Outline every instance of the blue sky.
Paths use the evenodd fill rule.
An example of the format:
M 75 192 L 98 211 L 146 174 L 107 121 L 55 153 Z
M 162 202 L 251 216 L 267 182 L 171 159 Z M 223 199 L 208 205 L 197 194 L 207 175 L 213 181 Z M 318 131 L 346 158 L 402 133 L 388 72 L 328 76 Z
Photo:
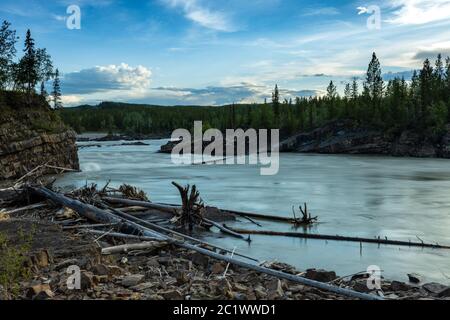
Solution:
M 322 94 L 330 80 L 334 80 L 342 92 L 345 83 L 356 77 L 362 77 L 373 51 L 377 52 L 385 73 L 407 72 L 419 66 L 425 57 L 433 58 L 440 52 L 450 56 L 450 0 L 311 1 L 301 0 L 147 0 L 1 0 L 0 17 L 11 22 L 22 38 L 27 28 L 31 29 L 38 46 L 47 48 L 63 75 L 64 103 L 68 106 L 109 100 L 170 105 L 177 104 L 208 104 L 217 105 L 235 102 L 259 102 L 269 97 L 276 82 L 284 98 Z M 81 10 L 81 30 L 71 30 L 66 27 L 68 5 L 78 5 Z M 379 6 L 381 16 L 380 29 L 367 28 L 367 21 L 373 14 L 372 5 Z

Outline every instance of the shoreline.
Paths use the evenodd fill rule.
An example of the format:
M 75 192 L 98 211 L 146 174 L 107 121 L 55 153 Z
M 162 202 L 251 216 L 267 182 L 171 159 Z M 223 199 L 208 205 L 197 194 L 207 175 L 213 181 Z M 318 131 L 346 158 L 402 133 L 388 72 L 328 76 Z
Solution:
M 326 299 L 347 300 L 347 297 L 284 280 L 236 266 L 231 264 L 225 278 L 222 277 L 228 264 L 192 251 L 165 244 L 154 246 L 144 250 L 134 250 L 117 254 L 102 255 L 102 249 L 121 244 L 131 244 L 137 241 L 119 241 L 112 236 L 108 236 L 108 227 L 99 232 L 100 235 L 85 232 L 77 226 L 80 222 L 75 222 L 79 217 L 73 210 L 45 203 L 42 207 L 21 211 L 7 215 L 0 223 L 0 230 L 13 240 L 17 235 L 17 229 L 31 230 L 34 238 L 31 254 L 32 279 L 20 283 L 21 295 L 16 299 L 64 299 L 185 300 L 209 299 L 244 300 L 272 300 L 276 299 L 293 300 L 319 300 Z M 271 269 L 297 275 L 313 280 L 331 284 L 363 293 L 375 294 L 376 290 L 370 290 L 367 286 L 367 274 L 357 274 L 341 278 L 332 271 L 311 269 L 300 271 L 289 265 L 277 262 L 263 264 Z M 414 284 L 381 279 L 381 287 L 385 298 L 395 300 L 424 299 L 450 299 L 450 287 L 435 283 Z M 66 268 L 70 265 L 79 265 L 82 273 L 82 289 L 78 291 L 69 290 L 65 287 L 67 280 Z M 21 239 L 17 240 L 12 243 L 19 244 Z

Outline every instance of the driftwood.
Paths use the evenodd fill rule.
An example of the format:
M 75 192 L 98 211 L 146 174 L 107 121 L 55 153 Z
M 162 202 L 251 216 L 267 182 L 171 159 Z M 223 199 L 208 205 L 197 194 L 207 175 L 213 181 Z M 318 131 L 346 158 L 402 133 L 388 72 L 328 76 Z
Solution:
M 242 239 L 248 242 L 251 242 L 250 236 L 247 238 L 238 233 L 237 233 L 230 229 L 225 226 L 223 226 L 218 223 L 208 219 L 204 218 L 203 219 L 204 221 L 209 223 L 216 227 L 221 231 L 226 234 L 228 234 L 234 237 Z
M 440 249 L 450 249 L 450 246 L 435 244 L 423 243 L 400 241 L 396 240 L 380 239 L 382 238 L 375 239 L 355 237 L 340 236 L 313 234 L 290 232 L 279 232 L 263 230 L 247 230 L 227 227 L 237 233 L 241 234 L 256 235 L 278 236 L 295 237 L 293 238 L 312 239 L 328 240 L 353 242 L 378 244 L 395 245 L 403 246 L 418 247 Z
M 111 247 L 105 248 L 104 247 L 101 251 L 102 255 L 109 255 L 121 253 L 126 253 L 131 251 L 138 250 L 153 251 L 161 249 L 167 246 L 168 244 L 169 243 L 158 241 L 155 241 L 151 242 L 145 242 L 134 244 L 128 244 Z
M 107 227 L 111 227 L 119 225 L 117 224 L 90 224 L 88 225 L 81 225 L 69 226 L 65 226 L 64 225 L 63 230 L 68 230 L 85 229 L 96 228 Z
M 180 247 L 197 252 L 218 260 L 227 262 L 238 266 L 283 279 L 324 290 L 338 294 L 360 299 L 369 300 L 384 300 L 384 298 L 374 295 L 357 292 L 353 290 L 338 287 L 328 284 L 308 279 L 298 276 L 241 261 L 222 254 L 216 253 L 189 243 L 179 241 L 168 236 L 142 226 L 131 221 L 122 219 L 122 223 L 128 226 L 132 230 L 141 232 L 144 236 L 155 237 L 160 241 L 167 242 Z M 86 204 L 73 200 L 42 187 L 29 187 L 30 191 L 73 209 L 83 216 L 94 221 L 114 223 L 121 219 L 108 212 Z M 131 218 L 138 219 L 124 213 L 123 214 Z
M 15 209 L 8 211 L 0 211 L 1 212 L 9 215 L 18 213 L 30 210 L 46 207 L 48 205 L 45 203 L 37 203 L 39 204 L 35 204 L 27 206 L 20 208 Z
M 140 207 L 152 209 L 164 212 L 174 215 L 176 214 L 177 210 L 181 210 L 181 207 L 176 207 L 158 204 L 150 202 L 144 201 L 130 200 L 121 198 L 109 197 L 103 197 L 102 199 L 112 204 L 119 204 L 131 206 L 138 206 Z
M 234 253 L 234 255 L 242 257 L 255 262 L 259 262 L 258 260 L 253 258 L 246 255 L 241 254 L 219 246 L 213 245 L 209 243 L 200 240 L 184 234 L 158 225 L 145 220 L 140 219 L 136 217 L 128 215 L 129 214 L 124 213 L 117 209 L 109 207 L 105 205 L 105 207 L 120 216 L 126 218 L 130 219 L 135 222 L 144 226 L 177 236 L 182 238 L 196 243 L 202 245 L 224 252 L 229 253 Z

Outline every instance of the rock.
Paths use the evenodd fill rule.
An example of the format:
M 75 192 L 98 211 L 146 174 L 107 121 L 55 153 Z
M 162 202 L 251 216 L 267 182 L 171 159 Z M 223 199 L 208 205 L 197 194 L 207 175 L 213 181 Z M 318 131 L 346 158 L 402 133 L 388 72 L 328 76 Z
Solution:
M 308 269 L 305 274 L 305 278 L 321 282 L 330 282 L 336 279 L 337 277 L 335 272 L 333 271 L 329 271 L 312 269 Z
M 152 288 L 157 286 L 158 284 L 153 283 L 149 282 L 144 282 L 146 283 L 141 283 L 137 285 L 130 288 L 131 290 L 139 292 L 145 291 Z
M 432 282 L 433 283 L 428 283 L 423 285 L 422 288 L 431 293 L 437 295 L 448 288 L 448 287 L 438 283 Z
M 296 286 L 292 286 L 287 289 L 292 292 L 294 294 L 295 294 L 305 291 L 305 286 L 303 285 L 294 285 Z
M 367 285 L 367 281 L 363 280 L 356 280 L 351 286 L 355 291 L 363 293 L 368 293 L 371 291 L 368 287 Z
M 447 287 L 447 288 L 438 293 L 438 297 L 442 298 L 446 298 L 450 297 L 450 287 Z
M 142 282 L 145 278 L 145 275 L 136 274 L 134 275 L 130 275 L 123 278 L 121 282 L 122 286 L 127 287 L 132 287 L 136 286 Z
M 108 266 L 109 274 L 109 275 L 114 276 L 119 276 L 123 274 L 124 274 L 124 270 L 121 268 L 117 266 Z
M 82 290 L 86 290 L 90 289 L 94 287 L 94 275 L 90 272 L 82 271 L 80 277 L 80 289 Z
M 422 282 L 423 280 L 422 276 L 416 273 L 412 273 L 407 275 L 408 277 L 410 282 L 416 284 L 418 284 Z
M 54 270 L 59 271 L 65 269 L 66 269 L 70 266 L 74 265 L 78 265 L 78 260 L 76 259 L 67 259 L 69 260 L 65 260 L 57 264 L 54 268 Z
M 35 284 L 28 288 L 27 293 L 26 291 L 26 296 L 31 299 L 32 297 L 33 299 L 39 295 L 43 292 L 44 292 L 41 296 L 41 298 L 44 298 L 46 296 L 49 298 L 53 297 L 54 295 L 50 288 L 49 284 Z
M 197 252 L 193 254 L 191 258 L 191 261 L 195 264 L 206 268 L 208 266 L 209 262 L 209 258 L 206 256 Z
M 184 300 L 184 296 L 177 290 L 172 290 L 160 293 L 159 294 L 166 300 Z
M 110 274 L 110 272 L 109 268 L 105 265 L 101 264 L 97 264 L 91 268 L 91 270 L 94 274 L 95 275 L 102 276 L 106 276 Z
M 40 292 L 32 298 L 34 299 L 32 300 L 45 300 L 52 299 L 54 297 L 54 293 L 50 290 L 45 290 Z
M 390 290 L 395 292 L 402 291 L 407 291 L 411 289 L 411 287 L 405 283 L 397 281 L 393 281 L 390 286 Z
M 223 274 L 225 270 L 225 268 L 222 264 L 218 262 L 219 263 L 215 263 L 211 268 L 211 273 L 214 274 L 218 275 L 219 274 Z
M 33 262 L 39 267 L 43 268 L 48 267 L 50 260 L 50 256 L 47 250 L 42 250 L 33 256 Z
M 189 283 L 190 279 L 186 272 L 178 270 L 179 271 L 175 271 L 173 275 L 177 281 L 178 286 L 179 285 L 183 285 L 187 283 Z
M 267 294 L 265 288 L 260 285 L 259 285 L 253 289 L 257 299 L 260 300 L 267 298 Z
M 170 257 L 159 257 L 157 260 L 158 264 L 161 265 L 165 266 L 169 266 L 173 264 L 172 260 L 174 260 Z
M 266 284 L 266 287 L 269 292 L 269 297 L 276 297 L 276 296 L 280 297 L 284 295 L 284 291 L 282 287 L 282 283 L 281 280 L 277 279 L 273 279 Z

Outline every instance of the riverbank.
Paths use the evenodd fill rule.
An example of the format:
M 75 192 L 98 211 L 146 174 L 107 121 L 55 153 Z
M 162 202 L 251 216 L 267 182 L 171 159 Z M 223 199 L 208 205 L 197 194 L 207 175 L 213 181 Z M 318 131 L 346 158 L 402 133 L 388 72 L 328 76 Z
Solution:
M 424 135 L 412 130 L 405 130 L 396 134 L 388 134 L 378 129 L 356 126 L 352 120 L 342 120 L 329 123 L 310 132 L 299 133 L 288 138 L 280 143 L 280 152 L 287 152 L 309 153 L 328 154 L 354 154 L 377 155 L 386 155 L 400 157 L 437 158 L 450 158 L 450 123 L 446 127 L 446 131 L 436 137 Z
M 108 227 L 99 228 L 99 234 L 84 233 L 82 228 L 77 226 L 86 224 L 75 211 L 43 202 L 40 207 L 13 211 L 11 207 L 6 209 L 10 214 L 4 213 L 0 222 L 0 233 L 9 240 L 8 246 L 22 247 L 24 241 L 30 242 L 30 248 L 26 265 L 30 271 L 28 279 L 20 279 L 14 299 L 57 300 L 78 299 L 127 300 L 197 300 L 202 299 L 267 300 L 344 300 L 349 298 L 337 294 L 284 280 L 223 262 L 192 251 L 180 248 L 170 244 L 153 245 L 143 249 L 138 249 L 105 255 L 105 248 L 119 245 L 136 243 L 141 241 L 121 240 L 111 235 Z M 417 300 L 441 299 L 448 300 L 450 295 L 450 288 L 436 283 L 409 284 L 381 279 L 381 289 L 385 298 L 396 300 L 412 299 Z M 349 289 L 359 292 L 375 294 L 375 290 L 370 290 L 367 285 L 367 274 L 361 274 L 340 278 L 335 272 L 311 269 L 302 272 L 284 263 L 270 262 L 263 265 L 268 268 Z M 81 273 L 80 290 L 70 290 L 67 285 L 68 276 L 67 268 L 71 266 L 79 266 Z M 0 299 L 12 298 L 10 294 L 0 290 Z M 31 235 L 25 240 L 19 235 Z
M 167 245 L 145 250 L 138 250 L 103 256 L 100 249 L 134 241 L 121 241 L 108 236 L 106 228 L 103 236 L 89 234 L 77 229 L 63 231 L 63 221 L 75 213 L 71 211 L 46 205 L 42 208 L 19 212 L 11 215 L 0 222 L 0 232 L 9 239 L 11 244 L 20 246 L 21 241 L 16 230 L 20 230 L 32 235 L 32 248 L 29 253 L 30 260 L 28 264 L 31 268 L 31 277 L 27 280 L 20 281 L 15 299 L 56 300 L 79 299 L 124 300 L 196 300 L 201 299 L 230 300 L 320 300 L 324 299 L 341 300 L 349 299 L 343 296 L 280 279 L 243 268 L 230 265 L 227 271 L 227 264 L 195 252 Z M 389 281 L 382 279 L 381 286 L 384 296 L 389 299 L 449 299 L 450 293 L 449 287 L 436 284 L 412 285 L 395 281 Z M 297 274 L 307 278 L 366 293 L 374 292 L 367 288 L 366 275 L 357 275 L 341 279 L 335 273 L 321 270 L 310 270 L 302 272 L 286 264 L 274 262 L 264 266 L 291 274 Z M 67 268 L 74 265 L 81 269 L 81 290 L 70 290 L 67 286 L 68 275 Z M 0 298 L 9 298 L 4 291 Z

